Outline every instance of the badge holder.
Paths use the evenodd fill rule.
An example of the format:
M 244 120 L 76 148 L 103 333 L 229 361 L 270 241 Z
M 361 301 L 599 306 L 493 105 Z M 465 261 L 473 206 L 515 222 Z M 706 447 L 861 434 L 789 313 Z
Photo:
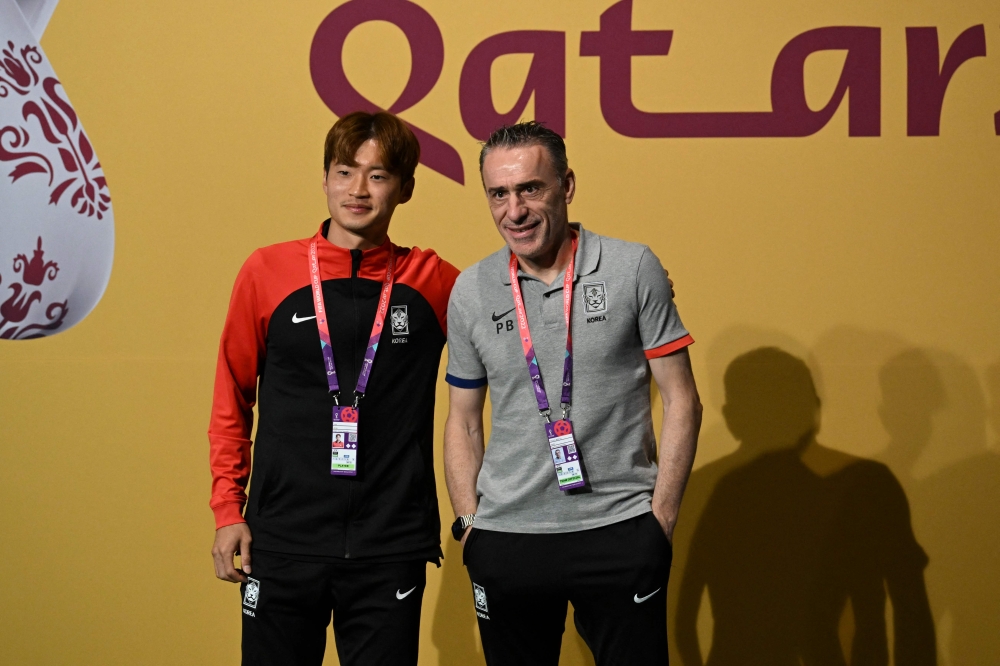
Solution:
M 550 422 L 548 413 L 542 415 L 546 418 L 545 429 L 557 478 L 559 489 L 564 491 L 585 486 L 582 467 L 575 439 L 572 423 L 568 418 L 567 410 L 564 405 L 564 413 L 562 418 L 554 422 Z
M 357 406 L 344 406 L 334 405 L 332 413 L 332 432 L 331 475 L 352 476 L 357 475 L 358 450 L 358 431 L 359 411 Z

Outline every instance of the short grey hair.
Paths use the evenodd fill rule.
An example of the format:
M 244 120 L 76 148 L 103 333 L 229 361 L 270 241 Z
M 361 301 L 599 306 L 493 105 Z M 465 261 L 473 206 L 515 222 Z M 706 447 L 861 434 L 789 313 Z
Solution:
M 507 149 L 524 146 L 542 145 L 548 152 L 561 183 L 568 170 L 568 162 L 564 140 L 558 133 L 546 127 L 543 123 L 533 120 L 510 125 L 506 125 L 494 130 L 487 140 L 483 143 L 479 159 L 480 172 L 481 176 L 486 155 L 495 148 Z

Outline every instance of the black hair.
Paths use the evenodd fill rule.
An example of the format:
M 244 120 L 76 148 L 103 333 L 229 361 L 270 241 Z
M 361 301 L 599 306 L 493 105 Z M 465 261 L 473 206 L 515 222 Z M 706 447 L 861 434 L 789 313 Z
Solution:
M 561 183 L 568 170 L 568 163 L 564 140 L 559 134 L 548 128 L 542 123 L 533 120 L 510 125 L 505 125 L 493 131 L 487 140 L 483 143 L 479 159 L 480 171 L 481 175 L 486 155 L 494 148 L 510 148 L 534 145 L 542 145 L 548 152 Z

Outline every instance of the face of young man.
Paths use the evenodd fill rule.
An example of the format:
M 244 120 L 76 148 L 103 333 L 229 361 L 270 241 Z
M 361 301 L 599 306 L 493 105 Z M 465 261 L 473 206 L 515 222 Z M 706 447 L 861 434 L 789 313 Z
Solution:
M 492 215 L 498 230 L 514 254 L 530 261 L 537 261 L 554 255 L 569 232 L 567 205 L 572 202 L 575 190 L 575 176 L 571 170 L 560 180 L 547 149 L 539 144 L 506 149 L 494 149 L 486 155 L 483 165 L 482 177 Z
M 380 156 L 378 146 L 374 140 L 368 140 L 360 146 L 355 156 L 356 166 L 332 163 L 324 177 L 323 188 L 326 194 L 332 224 L 351 235 L 372 239 L 384 238 L 396 206 L 409 200 L 412 195 L 414 179 L 402 184 L 400 176 L 385 169 Z

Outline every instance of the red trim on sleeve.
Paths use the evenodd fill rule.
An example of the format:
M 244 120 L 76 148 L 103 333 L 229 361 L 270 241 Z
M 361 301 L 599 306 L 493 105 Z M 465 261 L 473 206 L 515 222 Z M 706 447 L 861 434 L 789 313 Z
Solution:
M 676 340 L 653 349 L 647 350 L 644 353 L 647 359 L 652 359 L 662 357 L 695 343 L 690 333 Z

